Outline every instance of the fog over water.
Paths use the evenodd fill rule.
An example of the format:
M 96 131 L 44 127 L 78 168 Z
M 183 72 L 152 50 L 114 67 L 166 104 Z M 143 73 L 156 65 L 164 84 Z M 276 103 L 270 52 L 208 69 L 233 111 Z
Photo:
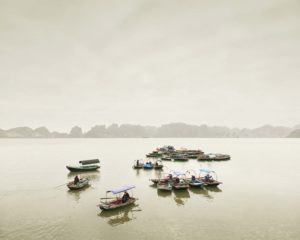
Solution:
M 300 123 L 299 95 L 300 39 L 300 1 L 293 0 L 239 1 L 235 0 L 223 1 L 157 1 L 153 0 L 109 1 L 42 1 L 0 0 L 0 129 L 26 125 L 31 127 L 46 126 L 51 129 L 62 130 L 78 125 L 86 129 L 96 124 L 127 123 L 149 125 L 159 125 L 171 122 L 184 122 L 191 124 L 225 125 L 231 127 L 256 127 L 266 124 L 292 126 Z

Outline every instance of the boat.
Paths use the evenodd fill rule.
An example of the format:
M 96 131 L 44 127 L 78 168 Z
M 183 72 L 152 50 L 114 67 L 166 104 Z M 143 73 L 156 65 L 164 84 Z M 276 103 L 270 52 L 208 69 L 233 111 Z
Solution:
M 144 162 L 143 168 L 146 169 L 153 169 L 153 165 L 152 162 L 146 162 L 145 164 Z
M 207 184 L 202 181 L 196 178 L 193 178 L 193 176 L 189 182 L 189 185 L 192 187 L 200 187 L 207 186 L 205 185 Z
M 184 173 L 178 172 L 175 171 L 174 174 L 176 177 L 173 178 L 172 185 L 173 189 L 178 190 L 184 190 L 189 188 L 189 185 L 187 179 L 186 180 L 186 175 Z
M 162 178 L 158 178 L 148 179 L 155 184 L 158 184 L 160 182 L 171 182 L 172 180 L 172 174 L 168 173 L 164 173 L 164 177 Z
M 143 161 L 138 159 L 139 160 L 135 160 L 134 163 L 133 168 L 136 169 L 141 169 L 145 166 L 144 165 Z
M 172 191 L 172 185 L 169 181 L 165 182 L 167 181 L 159 181 L 157 184 L 157 189 L 163 191 Z
M 209 153 L 211 154 L 203 154 L 199 155 L 197 159 L 199 160 L 197 161 L 223 161 L 230 160 L 230 155 L 224 154 L 215 154 Z
M 70 190 L 77 190 L 82 189 L 88 186 L 89 184 L 89 180 L 86 178 L 82 178 L 82 180 L 81 178 L 77 184 L 74 184 L 74 181 L 68 183 L 67 185 Z
M 154 165 L 154 169 L 162 169 L 163 167 L 163 165 L 161 161 L 159 160 L 157 160 Z
M 138 199 L 133 197 L 133 195 L 132 193 L 130 197 L 128 194 L 128 197 L 125 201 L 124 198 L 120 196 L 122 194 L 120 193 L 126 192 L 126 194 L 128 190 L 131 190 L 136 187 L 133 185 L 129 185 L 127 186 L 122 186 L 122 187 L 106 191 L 106 197 L 105 198 L 101 198 L 100 204 L 98 205 L 101 210 L 111 210 L 116 209 L 130 205 L 135 203 Z M 107 195 L 109 193 L 111 193 L 115 195 L 117 197 L 113 198 L 108 198 Z
M 83 160 L 79 161 L 79 165 L 77 166 L 66 166 L 67 169 L 72 172 L 92 171 L 94 171 L 100 168 L 100 166 L 96 163 L 100 163 L 99 159 L 92 159 L 90 160 Z
M 172 159 L 171 158 L 167 156 L 163 156 L 162 158 L 161 156 L 161 160 L 166 161 L 172 161 Z
M 154 151 L 148 154 L 146 154 L 146 157 L 151 158 L 158 158 L 162 156 L 163 154 L 161 152 L 157 151 Z
M 174 161 L 188 161 L 189 160 L 187 156 L 188 155 L 182 154 L 177 154 L 173 156 Z
M 212 186 L 219 186 L 217 185 L 221 184 L 223 183 L 217 180 L 217 176 L 216 172 L 208 169 L 200 169 L 199 172 L 200 172 L 199 175 L 198 181 L 199 180 L 205 183 L 207 187 Z M 201 173 L 204 173 L 205 175 L 206 176 L 201 176 Z M 213 174 L 214 176 L 214 177 L 212 176 Z

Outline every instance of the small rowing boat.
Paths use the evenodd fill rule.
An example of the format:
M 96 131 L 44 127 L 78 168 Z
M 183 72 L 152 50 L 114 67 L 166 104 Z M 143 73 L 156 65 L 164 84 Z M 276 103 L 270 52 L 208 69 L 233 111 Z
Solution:
M 105 199 L 105 201 L 100 201 L 100 204 L 98 205 L 101 210 L 111 210 L 130 205 L 136 202 L 137 198 L 134 198 L 132 195 L 134 194 L 131 194 L 131 196 L 126 192 L 136 187 L 132 185 L 128 185 L 130 186 L 125 186 L 107 191 L 106 192 L 106 197 L 101 199 Z M 109 193 L 113 193 L 112 194 L 116 195 L 116 198 L 110 199 L 112 198 L 107 198 L 107 194 Z M 124 191 L 124 194 L 121 198 L 120 194 L 123 193 Z
M 172 186 L 170 182 L 169 181 L 165 182 L 163 182 L 159 181 L 157 184 L 157 189 L 163 191 L 172 191 Z
M 174 171 L 174 175 L 177 176 L 173 178 L 172 185 L 173 189 L 178 190 L 184 190 L 189 188 L 189 185 L 185 174 L 180 172 Z
M 153 169 L 153 165 L 152 162 L 146 162 L 145 164 L 144 162 L 143 168 L 146 169 Z
M 80 179 L 75 185 L 74 181 L 68 183 L 67 185 L 70 190 L 77 190 L 82 189 L 88 186 L 89 184 L 89 180 L 87 178 L 84 178 Z
M 200 169 L 200 172 L 198 180 L 202 181 L 203 182 L 209 187 L 209 186 L 214 187 L 220 185 L 218 184 L 222 184 L 223 183 L 217 180 L 217 175 L 215 171 L 213 171 L 206 169 Z M 206 174 L 205 176 L 201 176 L 201 173 L 205 173 Z M 213 174 L 214 176 L 214 177 L 212 176 Z
M 143 161 L 138 159 L 139 160 L 135 160 L 134 163 L 133 168 L 136 169 L 142 169 L 144 165 Z

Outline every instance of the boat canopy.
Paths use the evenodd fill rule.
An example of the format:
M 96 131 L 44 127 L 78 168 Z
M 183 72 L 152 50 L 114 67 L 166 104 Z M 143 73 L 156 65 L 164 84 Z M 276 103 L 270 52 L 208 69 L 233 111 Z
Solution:
M 107 191 L 108 192 L 113 192 L 111 193 L 116 194 L 127 191 L 128 190 L 135 188 L 135 186 L 133 185 L 127 185 L 129 186 L 124 186 L 114 189 Z
M 200 172 L 211 173 L 216 173 L 214 171 L 207 169 L 200 169 Z
M 99 159 L 93 159 L 89 160 L 83 160 L 79 161 L 80 164 L 85 165 L 91 164 L 100 163 Z
M 185 175 L 185 174 L 179 171 L 173 171 L 173 174 L 177 176 L 184 175 Z

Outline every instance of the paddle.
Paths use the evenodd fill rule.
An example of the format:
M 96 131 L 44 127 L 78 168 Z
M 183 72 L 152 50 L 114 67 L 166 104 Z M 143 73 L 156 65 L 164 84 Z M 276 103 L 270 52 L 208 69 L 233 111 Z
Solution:
M 68 184 L 65 183 L 63 184 L 62 184 L 58 186 L 57 186 L 53 188 L 57 188 Z

